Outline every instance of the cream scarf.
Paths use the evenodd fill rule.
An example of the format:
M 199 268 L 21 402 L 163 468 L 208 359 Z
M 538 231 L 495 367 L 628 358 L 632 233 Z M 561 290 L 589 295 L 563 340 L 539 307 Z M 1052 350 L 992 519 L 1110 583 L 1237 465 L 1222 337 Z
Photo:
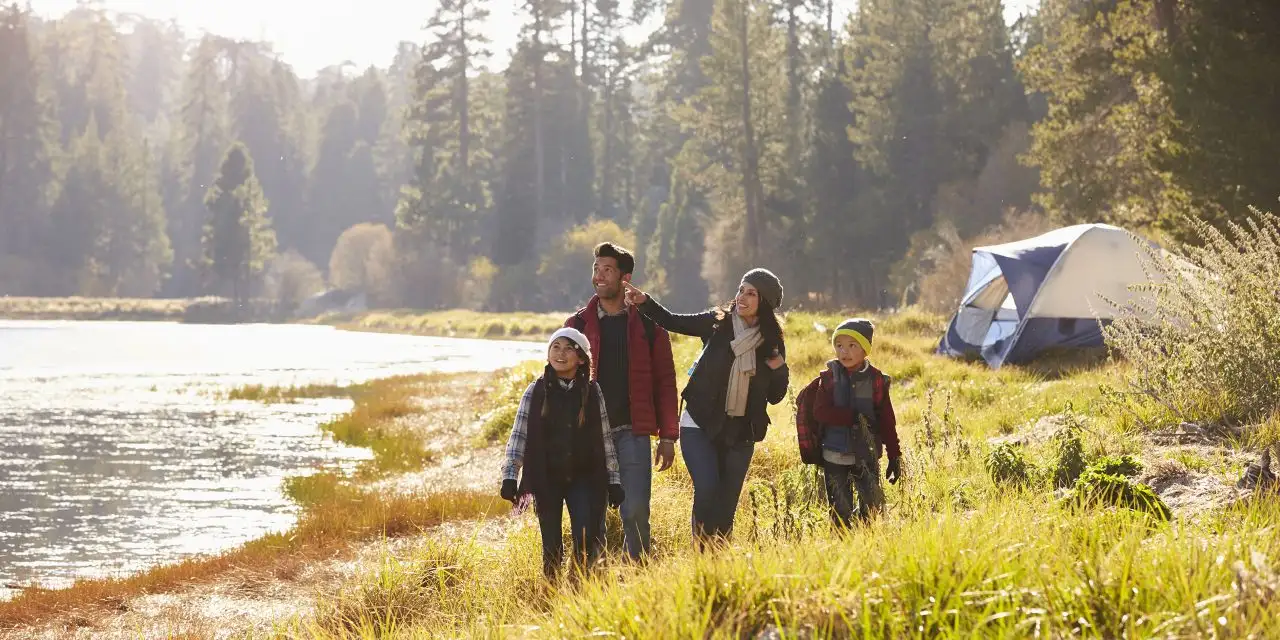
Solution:
M 729 416 L 738 417 L 745 415 L 747 404 L 750 379 L 755 375 L 757 360 L 755 351 L 763 341 L 759 326 L 748 327 L 737 313 L 732 313 L 732 319 L 735 336 L 730 345 L 735 357 L 729 373 L 726 401 L 726 411 Z

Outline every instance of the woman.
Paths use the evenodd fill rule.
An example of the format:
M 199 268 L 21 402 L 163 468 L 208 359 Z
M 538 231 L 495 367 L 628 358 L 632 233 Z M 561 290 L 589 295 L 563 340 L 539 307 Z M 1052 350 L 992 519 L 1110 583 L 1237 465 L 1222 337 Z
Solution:
M 766 404 L 777 404 L 785 397 L 789 379 L 782 328 L 774 311 L 782 304 L 783 288 L 779 279 L 767 269 L 753 269 L 744 275 L 733 303 L 696 314 L 674 315 L 632 284 L 625 282 L 627 301 L 667 331 L 701 338 L 704 346 L 690 373 L 690 379 L 682 394 L 686 406 L 680 421 L 681 453 L 694 485 L 693 526 L 695 540 L 701 542 L 713 537 L 727 538 L 731 532 L 738 501 L 756 443 L 764 439 L 770 421 Z

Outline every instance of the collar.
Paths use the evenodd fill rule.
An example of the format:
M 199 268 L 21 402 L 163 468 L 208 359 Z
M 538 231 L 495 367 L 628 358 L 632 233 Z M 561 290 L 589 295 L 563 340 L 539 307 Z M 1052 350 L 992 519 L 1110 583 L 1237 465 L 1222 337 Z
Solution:
M 574 387 L 575 379 L 566 380 L 557 376 L 556 378 L 559 383 L 561 388 L 565 390 L 570 390 Z
M 619 312 L 614 314 L 610 314 L 606 312 L 597 295 L 595 303 L 598 319 L 602 319 L 608 316 L 617 316 L 626 315 L 628 312 L 628 308 L 625 304 Z

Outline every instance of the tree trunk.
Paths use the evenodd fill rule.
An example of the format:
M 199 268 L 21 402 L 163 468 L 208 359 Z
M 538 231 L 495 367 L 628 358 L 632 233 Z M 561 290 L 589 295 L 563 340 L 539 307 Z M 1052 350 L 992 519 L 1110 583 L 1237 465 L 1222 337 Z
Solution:
M 746 221 L 745 232 L 746 254 L 750 262 L 754 263 L 760 259 L 760 213 L 759 208 L 761 204 L 758 159 L 752 121 L 751 99 L 749 35 L 749 0 L 740 0 L 741 14 L 739 37 L 741 60 L 743 139 L 743 163 L 742 180 L 744 193 Z
M 456 99 L 458 103 L 459 131 L 459 165 L 461 177 L 470 180 L 469 148 L 470 144 L 469 115 L 469 81 L 467 75 L 469 64 L 469 51 L 466 39 L 466 1 L 462 0 L 459 16 L 458 37 L 460 53 L 458 84 Z
M 534 47 L 534 102 L 533 106 L 534 124 L 535 168 L 536 179 L 535 188 L 535 203 L 536 219 L 539 224 L 543 224 L 545 216 L 545 158 L 542 106 L 542 78 L 543 54 L 541 41 L 542 31 L 541 16 L 536 14 L 535 19 L 538 23 L 535 27 L 533 35 Z

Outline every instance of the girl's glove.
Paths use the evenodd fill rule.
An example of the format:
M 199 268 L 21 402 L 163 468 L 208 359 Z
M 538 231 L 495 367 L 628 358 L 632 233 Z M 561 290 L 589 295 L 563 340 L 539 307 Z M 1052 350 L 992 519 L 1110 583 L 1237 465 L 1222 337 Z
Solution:
M 516 499 L 517 489 L 517 482 L 513 479 L 504 479 L 501 488 L 501 496 L 503 499 L 514 503 Z
M 625 496 L 623 488 L 620 484 L 610 484 L 608 487 L 608 499 L 610 506 L 616 508 L 621 506 Z

